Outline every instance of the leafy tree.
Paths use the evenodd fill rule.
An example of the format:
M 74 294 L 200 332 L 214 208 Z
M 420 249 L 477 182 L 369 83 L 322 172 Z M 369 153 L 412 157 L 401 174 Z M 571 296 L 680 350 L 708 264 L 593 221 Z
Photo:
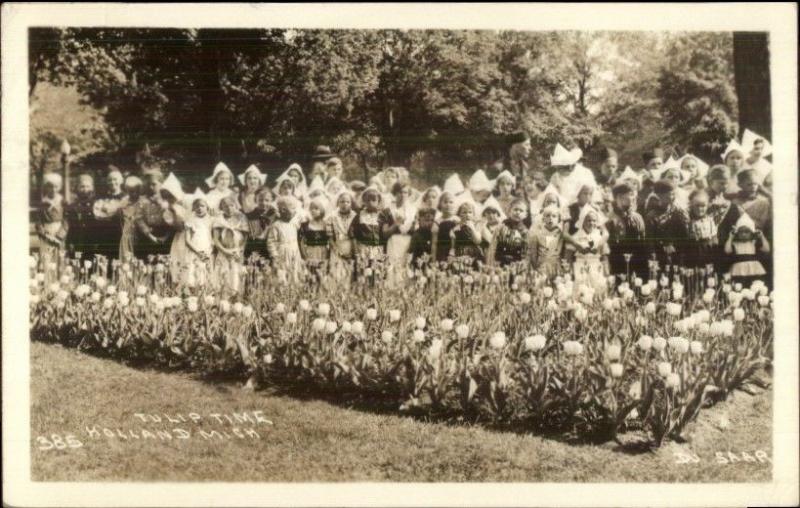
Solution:
M 658 93 L 665 127 L 668 131 L 670 140 L 685 150 L 689 150 L 709 159 L 717 157 L 729 140 L 736 135 L 738 129 L 737 118 L 737 103 L 734 85 L 732 58 L 732 37 L 730 33 L 703 32 L 676 35 L 669 42 L 660 76 Z

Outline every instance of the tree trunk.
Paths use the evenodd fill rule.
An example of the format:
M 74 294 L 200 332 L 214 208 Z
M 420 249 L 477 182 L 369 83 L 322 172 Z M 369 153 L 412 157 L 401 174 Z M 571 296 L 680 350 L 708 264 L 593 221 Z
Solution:
M 736 93 L 738 99 L 739 121 L 739 128 L 740 134 L 747 128 L 768 139 L 772 139 L 771 126 L 771 104 L 768 35 L 766 32 L 733 32 L 733 55 Z

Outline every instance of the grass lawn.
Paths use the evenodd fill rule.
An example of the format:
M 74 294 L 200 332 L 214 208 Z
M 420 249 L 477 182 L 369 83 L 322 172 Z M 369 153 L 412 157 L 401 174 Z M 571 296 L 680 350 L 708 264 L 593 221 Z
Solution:
M 689 443 L 669 443 L 655 452 L 620 451 L 617 445 L 577 445 L 524 433 L 502 432 L 483 427 L 424 422 L 395 413 L 371 412 L 324 400 L 286 396 L 276 390 L 246 391 L 234 383 L 208 382 L 183 374 L 138 370 L 53 345 L 31 343 L 32 480 L 39 481 L 92 481 L 115 480 L 162 481 L 199 480 L 230 481 L 415 481 L 448 482 L 480 481 L 553 482 L 677 482 L 768 481 L 771 477 L 771 461 L 749 461 L 758 449 L 771 456 L 772 391 L 753 396 L 741 393 L 703 413 L 688 431 Z M 222 416 L 219 424 L 210 413 L 229 414 L 259 410 L 272 424 L 254 422 L 232 425 Z M 73 434 L 82 447 L 41 450 L 51 445 L 37 441 L 37 436 Z M 151 438 L 141 430 L 169 432 L 178 426 L 191 437 Z M 134 413 L 162 414 L 162 423 L 143 422 Z M 236 437 L 233 427 L 254 429 L 259 437 Z M 134 432 L 138 438 L 105 437 L 103 427 L 111 432 Z M 734 452 L 738 460 L 720 464 L 716 452 Z M 164 412 L 174 419 L 181 413 L 188 422 L 167 423 Z M 214 430 L 231 437 L 203 437 L 200 433 Z M 697 461 L 679 464 L 688 453 L 696 454 Z M 98 429 L 99 436 L 87 434 L 86 426 Z M 188 413 L 197 413 L 202 420 L 193 423 Z

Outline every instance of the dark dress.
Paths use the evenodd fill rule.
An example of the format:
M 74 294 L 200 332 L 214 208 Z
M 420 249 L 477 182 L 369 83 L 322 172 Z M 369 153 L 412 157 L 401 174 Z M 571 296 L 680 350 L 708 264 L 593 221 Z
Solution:
M 416 268 L 421 267 L 422 259 L 426 254 L 429 258 L 432 254 L 433 240 L 433 231 L 429 228 L 424 229 L 417 229 L 412 233 L 409 252 L 411 256 L 412 267 Z
M 97 235 L 98 229 L 97 221 L 94 215 L 94 195 L 83 198 L 80 198 L 67 206 L 65 216 L 67 222 L 69 227 L 66 242 L 70 251 L 74 254 L 80 253 L 83 260 L 92 260 L 98 249 Z
M 96 241 L 96 253 L 104 256 L 110 260 L 117 259 L 119 255 L 119 249 L 122 233 L 122 205 L 126 195 L 121 193 L 119 194 L 106 197 L 95 202 L 95 209 L 104 201 L 107 206 L 116 208 L 114 212 L 105 217 L 95 217 L 96 233 L 95 237 Z
M 484 262 L 484 252 L 480 244 L 476 244 L 474 240 L 475 237 L 470 229 L 462 225 L 458 225 L 453 231 L 453 236 L 452 241 L 454 257 L 463 261 L 466 269 L 477 270 L 480 263 Z
M 527 250 L 528 230 L 523 222 L 517 222 L 510 219 L 506 219 L 496 233 L 497 237 L 496 241 L 495 260 L 501 266 L 506 266 L 513 263 L 522 261 L 526 257 Z
M 459 223 L 454 219 L 443 219 L 439 224 L 436 240 L 437 244 L 436 260 L 439 262 L 446 262 L 450 254 L 451 246 L 451 233 Z
M 715 249 L 716 254 L 714 266 L 715 270 L 719 275 L 727 272 L 732 264 L 731 257 L 724 252 L 724 246 L 735 225 L 743 213 L 742 207 L 726 199 L 712 198 L 708 211 L 717 225 L 718 235 L 718 244 Z
M 646 235 L 652 250 L 655 254 L 660 267 L 671 265 L 683 266 L 685 262 L 685 258 L 691 244 L 689 232 L 690 219 L 688 213 L 683 209 L 672 204 L 664 211 L 653 210 L 648 216 L 646 223 Z M 670 255 L 665 250 L 671 246 L 676 251 Z
M 266 261 L 270 258 L 266 246 L 266 233 L 270 225 L 276 220 L 277 214 L 275 207 L 271 206 L 264 211 L 255 208 L 245 215 L 247 219 L 249 230 L 249 234 L 245 246 L 244 257 L 247 259 L 256 254 Z
M 609 257 L 610 272 L 616 275 L 629 273 L 644 279 L 648 279 L 649 273 L 648 264 L 649 254 L 646 239 L 646 229 L 644 220 L 639 213 L 632 211 L 624 213 L 614 209 L 605 225 L 609 235 L 608 244 L 610 252 Z M 625 254 L 630 254 L 630 261 L 626 263 Z

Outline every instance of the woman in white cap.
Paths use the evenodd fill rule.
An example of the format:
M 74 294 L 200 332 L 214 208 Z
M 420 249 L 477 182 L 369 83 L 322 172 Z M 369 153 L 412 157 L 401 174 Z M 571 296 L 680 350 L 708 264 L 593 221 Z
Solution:
M 211 176 L 204 181 L 211 190 L 206 195 L 206 200 L 211 210 L 213 216 L 217 212 L 219 203 L 222 198 L 232 195 L 236 197 L 237 193 L 233 187 L 235 183 L 235 178 L 232 171 L 223 162 L 219 162 L 215 167 Z
M 125 180 L 123 188 L 126 194 L 126 198 L 121 212 L 122 224 L 122 229 L 120 239 L 119 259 L 123 262 L 128 262 L 133 258 L 134 254 L 135 228 L 135 217 L 137 208 L 137 204 L 141 196 L 142 184 L 142 180 L 135 176 L 128 176 Z
M 58 173 L 45 173 L 43 177 L 41 202 L 38 211 L 35 229 L 39 240 L 40 263 L 40 269 L 45 270 L 49 277 L 50 272 L 47 268 L 58 264 L 64 250 L 68 229 L 68 225 L 65 219 L 63 198 L 60 192 L 62 187 L 62 178 Z M 54 281 L 57 275 L 54 270 L 52 276 Z
M 516 179 L 511 172 L 505 170 L 495 179 L 494 190 L 497 201 L 502 208 L 503 213 L 506 214 L 509 210 L 511 201 L 515 200 L 514 191 L 516 184 Z M 528 196 L 529 199 L 533 199 L 535 196 Z

